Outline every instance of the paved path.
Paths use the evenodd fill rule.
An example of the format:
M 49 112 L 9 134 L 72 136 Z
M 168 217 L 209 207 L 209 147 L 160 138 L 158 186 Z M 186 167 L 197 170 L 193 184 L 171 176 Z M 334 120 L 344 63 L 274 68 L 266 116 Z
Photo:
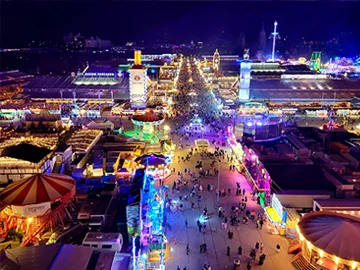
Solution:
M 241 269 L 246 269 L 246 265 L 249 260 L 250 249 L 254 248 L 256 242 L 264 242 L 264 252 L 267 256 L 263 266 L 257 266 L 258 258 L 251 264 L 254 269 L 271 269 L 288 270 L 293 269 L 291 263 L 291 256 L 287 254 L 287 250 L 288 244 L 286 239 L 277 235 L 270 235 L 265 225 L 262 230 L 257 229 L 254 222 L 250 221 L 248 225 L 241 224 L 237 227 L 228 226 L 234 233 L 234 238 L 230 241 L 227 236 L 227 232 L 221 228 L 221 222 L 217 215 L 217 210 L 218 206 L 215 192 L 207 192 L 207 184 L 213 184 L 215 190 L 217 187 L 217 177 L 212 177 L 200 178 L 200 182 L 203 186 L 202 199 L 198 203 L 196 198 L 191 199 L 196 203 L 196 208 L 192 210 L 190 200 L 184 203 L 185 207 L 184 212 L 178 211 L 168 214 L 168 221 L 172 230 L 168 230 L 167 235 L 172 251 L 172 255 L 166 262 L 166 269 L 176 270 L 177 265 L 183 269 L 186 265 L 188 270 L 200 270 L 204 263 L 211 265 L 212 270 L 221 269 L 232 269 L 234 260 L 238 258 L 237 251 L 239 245 L 241 244 L 243 248 L 242 264 Z M 237 172 L 229 171 L 229 164 L 226 159 L 221 161 L 220 172 L 220 189 L 232 188 L 232 195 L 220 198 L 220 204 L 226 209 L 228 218 L 231 206 L 240 201 L 242 197 L 235 196 L 236 182 L 240 182 L 242 188 L 246 187 L 248 199 L 249 198 L 251 189 L 245 178 Z M 198 228 L 196 223 L 199 218 L 202 211 L 206 205 L 211 217 L 208 222 L 205 233 L 199 233 Z M 184 172 L 184 168 L 191 168 L 194 172 L 196 161 L 201 159 L 200 154 L 195 154 L 189 162 L 184 162 L 178 163 L 176 157 L 173 167 Z M 249 200 L 247 205 L 249 210 L 254 210 L 258 213 L 264 214 L 262 208 L 253 201 Z M 169 197 L 178 200 L 180 195 L 184 195 L 189 193 L 192 188 L 181 188 L 180 193 L 170 193 Z M 167 179 L 167 183 L 171 188 L 174 181 L 178 179 L 177 174 L 171 176 Z M 175 152 L 175 156 L 185 156 L 190 147 Z M 200 253 L 199 246 L 203 243 L 207 243 L 207 253 Z M 210 165 L 211 159 L 203 159 L 204 169 L 210 169 Z M 278 242 L 282 248 L 280 255 L 276 253 L 275 247 Z M 190 255 L 186 255 L 186 245 L 190 244 Z M 231 252 L 230 258 L 226 254 L 227 246 L 230 246 Z M 185 219 L 187 219 L 189 224 L 188 228 L 185 227 Z M 186 174 L 185 179 L 190 179 L 190 176 Z M 226 148 L 228 153 L 230 149 Z

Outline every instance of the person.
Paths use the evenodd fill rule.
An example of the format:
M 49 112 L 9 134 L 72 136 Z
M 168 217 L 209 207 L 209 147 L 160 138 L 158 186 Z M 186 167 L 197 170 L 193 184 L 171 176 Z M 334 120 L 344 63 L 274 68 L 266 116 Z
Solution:
M 201 243 L 200 248 L 200 253 L 204 252 L 203 251 L 203 245 Z
M 260 252 L 262 252 L 264 247 L 264 245 L 261 241 L 260 246 Z
M 249 261 L 247 265 L 247 270 L 251 270 L 251 265 Z
M 230 248 L 231 247 L 227 246 L 227 256 L 230 256 Z
M 188 243 L 186 249 L 186 253 L 188 256 L 190 252 L 190 248 Z
M 250 254 L 250 258 L 255 261 L 256 257 L 256 253 L 255 249 L 251 249 Z
M 266 255 L 265 254 L 261 254 L 259 258 L 259 265 L 263 265 L 264 261 L 266 257 Z
M 264 223 L 263 219 L 262 220 L 261 218 L 259 223 L 260 225 L 260 229 L 261 231 Z
M 280 253 L 280 248 L 281 248 L 279 244 L 276 245 L 277 253 Z
M 178 266 L 177 265 L 177 270 L 181 270 L 182 269 Z
M 242 251 L 242 247 L 243 246 L 239 245 L 238 250 L 239 259 L 241 259 Z
M 189 220 L 185 219 L 185 225 L 187 229 L 188 227 L 188 221 Z
M 256 250 L 259 250 L 260 246 L 259 242 L 256 242 L 255 246 Z

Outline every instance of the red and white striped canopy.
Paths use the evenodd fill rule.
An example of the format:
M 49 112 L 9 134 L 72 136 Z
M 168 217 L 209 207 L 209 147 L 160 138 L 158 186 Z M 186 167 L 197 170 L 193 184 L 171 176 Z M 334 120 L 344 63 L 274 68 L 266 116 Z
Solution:
M 75 180 L 68 176 L 59 174 L 36 174 L 32 176 L 9 185 L 5 189 L 0 192 L 0 201 L 1 201 L 9 205 L 23 206 L 24 205 L 37 204 L 45 202 L 50 202 L 60 198 L 67 195 L 75 194 Z

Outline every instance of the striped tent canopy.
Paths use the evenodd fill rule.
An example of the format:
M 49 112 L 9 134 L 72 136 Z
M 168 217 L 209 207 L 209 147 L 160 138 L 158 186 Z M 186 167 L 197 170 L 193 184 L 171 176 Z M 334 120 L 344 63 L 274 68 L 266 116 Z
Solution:
M 35 204 L 54 201 L 65 196 L 71 196 L 75 195 L 75 180 L 68 176 L 59 174 L 36 174 L 34 175 L 9 185 L 4 189 L 0 193 L 0 202 L 6 203 L 8 205 L 22 206 L 26 205 Z
M 155 114 L 154 113 L 153 111 L 149 110 L 144 113 L 145 114 L 139 115 L 135 115 L 133 116 L 133 120 L 140 122 L 154 122 L 161 121 L 163 118 Z

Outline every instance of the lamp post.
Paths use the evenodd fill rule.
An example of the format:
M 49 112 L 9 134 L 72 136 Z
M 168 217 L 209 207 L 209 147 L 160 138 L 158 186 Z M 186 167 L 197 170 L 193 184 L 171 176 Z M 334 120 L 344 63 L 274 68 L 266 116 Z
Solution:
M 219 183 L 220 177 L 219 179 L 220 173 L 220 159 L 218 162 L 218 167 L 217 182 L 217 191 L 218 189 L 217 198 L 217 202 L 219 203 L 220 194 L 220 190 L 219 186 L 220 182 Z

